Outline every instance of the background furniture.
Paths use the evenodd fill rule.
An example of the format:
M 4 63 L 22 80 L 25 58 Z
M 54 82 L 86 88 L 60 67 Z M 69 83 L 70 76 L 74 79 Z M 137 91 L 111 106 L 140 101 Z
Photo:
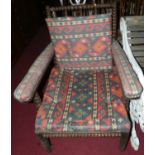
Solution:
M 127 16 L 126 18 L 125 16 L 125 20 L 127 27 L 128 34 L 127 32 L 128 42 L 130 47 L 133 53 L 133 54 L 137 61 L 143 69 L 144 67 L 144 16 L 130 16 L 132 17 Z
M 140 62 L 136 60 L 137 57 L 142 57 L 142 58 L 144 62 L 144 39 L 143 41 L 144 33 L 144 17 L 142 16 L 134 16 L 130 17 L 125 17 L 120 19 L 120 32 L 121 30 L 123 48 L 128 58 L 142 85 L 144 86 L 144 77 L 143 72 L 141 68 L 143 64 L 142 64 L 140 68 L 141 60 Z M 144 90 L 140 98 L 136 99 L 130 101 L 130 117 L 132 121 L 131 143 L 131 144 L 134 149 L 134 150 L 138 150 L 140 143 L 139 139 L 136 132 L 135 123 L 139 124 L 142 131 L 144 132 Z M 133 45 L 134 43 L 134 47 Z

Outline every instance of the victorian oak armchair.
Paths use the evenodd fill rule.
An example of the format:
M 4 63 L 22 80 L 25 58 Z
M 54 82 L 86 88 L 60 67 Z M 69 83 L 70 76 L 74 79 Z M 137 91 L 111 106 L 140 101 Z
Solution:
M 16 89 L 14 95 L 17 100 L 22 103 L 26 103 L 32 100 L 38 105 L 38 110 L 35 125 L 35 133 L 39 139 L 44 148 L 49 151 L 51 150 L 50 137 L 57 136 L 57 137 L 78 136 L 120 136 L 120 149 L 124 150 L 128 142 L 131 126 L 126 107 L 129 99 L 138 98 L 141 94 L 143 89 L 125 54 L 116 39 L 116 5 L 110 4 L 105 5 L 95 5 L 75 6 L 59 7 L 53 8 L 47 7 L 47 18 L 46 20 L 51 38 L 51 42 L 40 55 L 29 70 L 27 74 Z M 42 100 L 41 100 L 37 91 L 39 85 L 49 64 L 53 60 L 55 60 L 55 64 L 52 68 Z M 56 18 L 56 13 L 62 11 L 67 17 Z M 79 15 L 82 17 L 71 17 L 71 13 L 74 16 Z M 86 16 L 87 13 L 95 15 Z M 96 16 L 97 12 L 102 13 Z M 50 18 L 52 14 L 55 18 Z

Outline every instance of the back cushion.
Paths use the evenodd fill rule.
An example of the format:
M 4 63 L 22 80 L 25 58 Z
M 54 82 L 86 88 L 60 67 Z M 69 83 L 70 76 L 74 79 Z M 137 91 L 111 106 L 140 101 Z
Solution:
M 101 70 L 108 70 L 112 68 L 112 64 L 111 43 L 111 14 L 104 14 L 106 15 L 101 15 L 81 17 L 73 17 L 51 18 L 47 18 L 46 20 L 52 41 L 53 42 L 55 51 L 56 59 L 61 68 L 67 69 L 92 70 L 90 69 Z

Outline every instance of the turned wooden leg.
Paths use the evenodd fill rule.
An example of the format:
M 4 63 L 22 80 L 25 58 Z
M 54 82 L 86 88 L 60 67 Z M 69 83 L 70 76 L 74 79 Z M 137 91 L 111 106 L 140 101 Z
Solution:
M 41 99 L 41 98 L 38 92 L 36 92 L 33 98 L 33 102 L 36 104 L 37 110 L 40 106 L 42 102 Z
M 120 142 L 120 150 L 123 151 L 126 149 L 129 139 L 130 135 L 130 131 L 129 133 L 121 133 Z
M 51 143 L 49 138 L 43 137 L 43 135 L 41 134 L 36 134 L 36 135 L 38 138 L 41 144 L 44 148 L 46 151 L 51 152 Z

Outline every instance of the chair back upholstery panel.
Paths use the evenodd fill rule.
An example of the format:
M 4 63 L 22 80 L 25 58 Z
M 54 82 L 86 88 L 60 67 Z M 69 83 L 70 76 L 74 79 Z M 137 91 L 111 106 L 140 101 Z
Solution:
M 111 41 L 112 39 L 112 21 L 111 14 L 102 14 L 100 15 L 96 15 L 81 17 L 71 17 L 47 18 L 46 20 L 52 41 L 53 42 L 55 51 L 56 59 L 60 67 L 66 69 L 71 69 L 88 70 L 93 69 L 110 70 L 112 67 Z

